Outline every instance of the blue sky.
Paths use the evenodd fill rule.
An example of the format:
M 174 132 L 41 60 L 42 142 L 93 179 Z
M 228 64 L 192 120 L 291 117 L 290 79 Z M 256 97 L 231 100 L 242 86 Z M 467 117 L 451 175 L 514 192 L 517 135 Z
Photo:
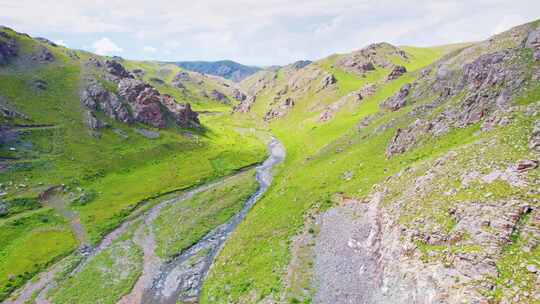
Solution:
M 500 0 L 442 1 L 338 0 L 201 0 L 197 1 L 141 0 L 96 0 L 80 1 L 58 0 L 0 0 L 0 23 L 33 36 L 42 36 L 74 48 L 110 55 L 118 55 L 126 58 L 170 61 L 177 60 L 208 60 L 231 59 L 245 64 L 258 65 L 286 64 L 301 59 L 318 59 L 334 53 L 349 52 L 375 42 L 384 41 L 399 45 L 411 45 L 426 46 L 457 42 L 481 40 L 510 27 L 540 18 L 540 0 Z

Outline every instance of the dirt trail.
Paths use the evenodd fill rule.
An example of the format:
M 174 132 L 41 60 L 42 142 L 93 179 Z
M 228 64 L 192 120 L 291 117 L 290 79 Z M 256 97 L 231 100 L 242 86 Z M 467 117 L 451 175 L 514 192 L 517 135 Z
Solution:
M 315 286 L 316 292 L 313 303 L 334 303 L 338 304 L 367 303 L 372 303 L 381 284 L 380 269 L 378 261 L 380 257 L 379 248 L 380 227 L 378 215 L 378 206 L 380 199 L 380 195 L 376 195 L 369 203 L 353 202 L 343 206 L 335 207 L 325 212 L 320 219 L 320 232 L 317 238 L 315 250 Z

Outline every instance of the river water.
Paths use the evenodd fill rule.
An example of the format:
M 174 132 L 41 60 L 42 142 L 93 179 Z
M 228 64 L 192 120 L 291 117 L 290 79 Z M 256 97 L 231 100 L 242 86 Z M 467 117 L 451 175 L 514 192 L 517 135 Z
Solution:
M 259 184 L 259 188 L 245 203 L 242 210 L 234 216 L 227 222 L 217 227 L 206 235 L 197 243 L 169 262 L 161 265 L 158 274 L 154 279 L 151 286 L 144 291 L 142 299 L 142 303 L 169 303 L 174 304 L 178 302 L 197 302 L 204 279 L 216 256 L 231 233 L 244 218 L 248 212 L 261 196 L 266 192 L 272 181 L 272 171 L 273 167 L 284 159 L 285 155 L 285 150 L 282 144 L 278 141 L 274 139 L 268 144 L 269 156 L 264 163 L 256 168 L 256 178 Z

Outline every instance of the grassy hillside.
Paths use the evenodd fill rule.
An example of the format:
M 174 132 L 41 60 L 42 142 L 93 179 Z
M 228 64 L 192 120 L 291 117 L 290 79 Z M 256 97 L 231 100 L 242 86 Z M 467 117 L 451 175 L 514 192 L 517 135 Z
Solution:
M 222 86 L 218 80 L 206 77 L 202 83 L 190 83 L 185 93 L 174 87 L 170 83 L 175 74 L 181 71 L 178 67 L 146 62 L 122 62 L 127 69 L 141 69 L 145 71 L 144 79 L 152 84 L 151 78 L 160 77 L 164 82 L 153 85 L 160 91 L 174 96 L 179 101 L 192 102 L 196 110 L 217 112 L 218 115 L 200 115 L 202 128 L 186 129 L 175 127 L 157 130 L 139 123 L 124 124 L 103 116 L 98 117 L 108 124 L 96 138 L 85 124 L 85 110 L 79 99 L 79 93 L 83 80 L 88 74 L 87 60 L 95 55 L 49 44 L 8 29 L 1 29 L 5 36 L 16 41 L 18 48 L 17 55 L 6 65 L 0 67 L 0 106 L 18 114 L 1 116 L 0 121 L 5 139 L 0 147 L 2 204 L 8 208 L 0 220 L 1 230 L 9 234 L 0 248 L 0 274 L 1 298 L 55 261 L 76 249 L 80 245 L 97 243 L 106 233 L 121 223 L 126 217 L 150 198 L 203 183 L 231 173 L 241 168 L 261 161 L 266 153 L 264 144 L 254 129 L 242 129 L 245 123 L 220 114 L 229 112 L 233 104 L 222 104 L 200 94 Z M 42 61 L 33 58 L 41 52 L 51 54 L 54 59 Z M 158 138 L 147 138 L 138 129 L 150 130 L 159 134 Z M 110 83 L 103 83 L 111 90 L 115 90 Z
M 291 73 L 285 69 L 259 72 L 241 84 L 256 93 L 257 98 L 248 115 L 263 117 L 278 101 L 290 96 L 295 102 L 282 117 L 268 121 L 271 130 L 287 147 L 287 157 L 271 188 L 235 232 L 215 262 L 203 289 L 202 303 L 252 303 L 262 301 L 280 301 L 294 303 L 309 303 L 316 290 L 313 279 L 313 254 L 303 254 L 304 262 L 288 263 L 299 255 L 293 242 L 303 231 L 316 234 L 317 230 L 303 224 L 313 222 L 313 216 L 337 205 L 341 198 L 366 202 L 377 191 L 384 193 L 385 201 L 393 201 L 379 212 L 397 213 L 403 231 L 422 229 L 417 223 L 418 217 L 426 222 L 425 227 L 454 227 L 445 213 L 455 205 L 464 204 L 473 199 L 490 198 L 520 198 L 538 208 L 538 192 L 531 189 L 538 186 L 538 169 L 532 170 L 527 179 L 531 186 L 522 188 L 496 184 L 458 192 L 440 205 L 440 194 L 455 186 L 456 180 L 437 179 L 434 188 L 410 198 L 406 205 L 392 197 L 412 187 L 413 177 L 398 178 L 404 183 L 399 186 L 386 182 L 390 176 L 399 176 L 408 169 L 419 177 L 440 157 L 451 151 L 460 151 L 455 169 L 460 171 L 447 176 L 459 176 L 474 163 L 488 171 L 494 168 L 487 164 L 499 162 L 501 168 L 514 165 L 519 159 L 538 158 L 527 146 L 533 123 L 539 118 L 538 112 L 518 104 L 536 104 L 538 83 L 531 79 L 531 74 L 538 73 L 538 61 L 533 61 L 531 51 L 522 45 L 529 31 L 539 26 L 536 21 L 481 43 L 429 48 L 402 47 L 408 58 L 384 57 L 395 65 L 405 66 L 408 72 L 394 80 L 385 80 L 391 68 L 379 67 L 360 76 L 339 67 L 339 61 L 347 55 L 334 55 Z M 403 153 L 387 156 L 388 147 L 401 130 L 414 129 L 415 120 L 433 119 L 448 109 L 458 109 L 476 89 L 457 87 L 452 96 L 444 97 L 442 85 L 458 82 L 467 70 L 465 64 L 495 52 L 513 53 L 513 64 L 524 84 L 511 94 L 510 103 L 511 127 L 496 127 L 491 131 L 480 130 L 484 119 L 458 127 L 452 127 L 438 135 L 424 135 Z M 538 263 L 538 249 L 524 254 L 518 248 L 519 238 L 517 234 L 497 258 L 498 278 L 484 277 L 485 282 L 495 281 L 493 291 L 482 295 L 492 299 L 510 298 L 519 293 L 526 303 L 535 303 L 530 297 L 533 286 L 534 274 L 512 273 L 509 263 L 525 265 Z M 380 107 L 383 101 L 397 93 L 405 83 L 411 83 L 413 88 L 403 107 L 395 112 Z M 376 89 L 369 97 L 345 99 L 341 98 L 367 84 L 375 85 Z M 416 251 L 432 256 L 430 252 L 445 249 L 462 250 L 446 244 L 441 247 L 416 243 Z M 331 73 L 335 79 L 335 85 L 323 90 L 317 88 L 326 73 Z M 513 292 L 508 291 L 508 280 L 526 282 Z M 333 111 L 331 118 L 325 122 L 319 118 L 327 108 Z M 476 282 L 467 286 L 478 293 L 486 283 Z M 480 154 L 476 150 L 490 140 L 494 141 Z M 306 90 L 293 91 L 295 83 L 301 83 Z M 500 92 L 501 86 L 494 85 L 489 92 Z M 302 250 L 312 252 L 314 244 L 307 246 Z M 425 229 L 422 233 L 435 234 L 433 230 Z M 490 108 L 484 118 L 494 114 Z M 291 273 L 297 275 L 291 282 Z M 490 196 L 482 196 L 491 190 Z

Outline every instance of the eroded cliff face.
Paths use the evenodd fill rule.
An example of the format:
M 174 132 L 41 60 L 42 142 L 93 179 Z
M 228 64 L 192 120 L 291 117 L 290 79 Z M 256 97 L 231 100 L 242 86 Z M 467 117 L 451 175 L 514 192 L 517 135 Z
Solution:
M 108 60 L 104 63 L 93 56 L 86 64 L 101 72 L 88 77 L 80 95 L 82 104 L 88 108 L 87 123 L 90 129 L 94 131 L 107 125 L 98 121 L 95 115 L 95 111 L 102 111 L 110 118 L 125 123 L 139 122 L 155 128 L 165 128 L 169 119 L 181 127 L 194 127 L 199 125 L 198 114 L 192 110 L 189 103 L 179 103 L 170 95 L 162 94 L 151 85 L 136 78 L 117 61 Z M 107 91 L 97 78 L 117 86 L 116 92 Z

